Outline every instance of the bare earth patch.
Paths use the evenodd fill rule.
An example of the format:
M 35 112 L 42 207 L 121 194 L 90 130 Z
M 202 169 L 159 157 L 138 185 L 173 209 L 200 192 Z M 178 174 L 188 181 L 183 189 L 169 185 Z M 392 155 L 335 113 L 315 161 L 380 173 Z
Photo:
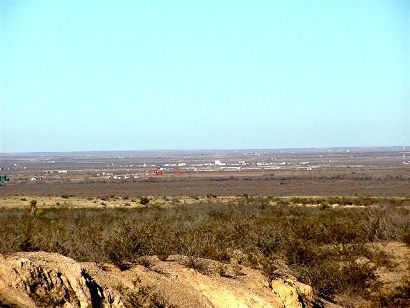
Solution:
M 28 307 L 68 306 L 73 307 L 181 307 L 312 307 L 314 303 L 312 288 L 297 281 L 292 277 L 281 277 L 269 282 L 259 271 L 244 267 L 237 271 L 230 269 L 233 265 L 202 259 L 194 262 L 202 262 L 204 268 L 208 269 L 207 274 L 187 265 L 189 257 L 177 256 L 169 256 L 164 262 L 153 256 L 141 261 L 142 265 L 133 265 L 128 269 L 123 271 L 110 264 L 80 263 L 58 254 L 42 252 L 31 253 L 18 253 L 8 256 L 0 256 L 0 305 Z M 230 277 L 221 276 L 220 271 L 221 267 L 226 267 L 234 274 Z

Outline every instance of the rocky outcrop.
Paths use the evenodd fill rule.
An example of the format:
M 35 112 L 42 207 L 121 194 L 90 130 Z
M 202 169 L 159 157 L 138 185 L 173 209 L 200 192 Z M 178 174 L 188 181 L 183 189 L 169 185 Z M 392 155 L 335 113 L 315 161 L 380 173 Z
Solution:
M 276 278 L 270 281 L 258 271 L 236 264 L 225 264 L 210 260 L 180 256 L 168 256 L 160 260 L 156 257 L 143 257 L 135 264 L 130 264 L 121 270 L 111 264 L 80 263 L 66 257 L 54 253 L 38 252 L 34 253 L 19 253 L 8 256 L 0 256 L 0 307 L 150 307 L 154 306 L 177 307 L 312 307 L 314 302 L 312 288 L 289 277 Z
M 0 256 L 0 298 L 3 298 L 9 305 L 14 304 L 23 307 L 53 307 L 60 306 L 81 307 L 99 307 L 108 302 L 107 297 L 103 290 L 80 264 L 69 258 L 56 254 L 39 252 L 41 253 L 20 253 L 9 257 Z

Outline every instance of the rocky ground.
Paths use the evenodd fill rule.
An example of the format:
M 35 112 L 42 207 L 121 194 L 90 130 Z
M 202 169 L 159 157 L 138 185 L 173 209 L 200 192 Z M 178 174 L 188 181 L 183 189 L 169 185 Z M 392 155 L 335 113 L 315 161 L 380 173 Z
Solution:
M 203 259 L 194 259 L 182 256 L 160 256 L 163 261 L 156 257 L 142 257 L 139 264 L 130 265 L 120 269 L 110 264 L 80 263 L 58 254 L 42 252 L 22 253 L 0 257 L 0 307 L 157 307 L 312 307 L 320 302 L 314 298 L 312 287 L 299 282 L 290 275 L 274 277 L 269 280 L 258 271 L 241 266 L 234 260 L 229 264 Z

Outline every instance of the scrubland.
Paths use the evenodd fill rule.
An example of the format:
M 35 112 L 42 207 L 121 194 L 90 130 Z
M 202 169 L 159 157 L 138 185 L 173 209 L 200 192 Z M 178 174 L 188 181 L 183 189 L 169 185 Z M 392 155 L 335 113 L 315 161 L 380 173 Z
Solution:
M 207 267 L 195 258 L 204 258 L 228 263 L 234 253 L 238 256 L 239 264 L 262 270 L 267 279 L 272 280 L 286 270 L 303 282 L 312 286 L 319 297 L 344 306 L 405 307 L 410 304 L 410 198 L 345 197 L 289 198 L 262 197 L 245 195 L 225 200 L 208 193 L 206 198 L 189 197 L 196 202 L 186 203 L 177 198 L 120 198 L 122 206 L 112 207 L 101 206 L 101 202 L 109 203 L 116 196 L 110 196 L 94 199 L 97 208 L 86 208 L 63 206 L 41 207 L 41 202 L 34 204 L 30 198 L 20 198 L 21 207 L 0 208 L 0 254 L 9 254 L 20 251 L 36 251 L 55 252 L 80 261 L 115 264 L 120 270 L 125 271 L 135 262 L 141 262 L 141 256 L 157 255 L 163 261 L 170 255 L 181 255 L 192 257 L 188 265 L 200 272 L 207 274 Z

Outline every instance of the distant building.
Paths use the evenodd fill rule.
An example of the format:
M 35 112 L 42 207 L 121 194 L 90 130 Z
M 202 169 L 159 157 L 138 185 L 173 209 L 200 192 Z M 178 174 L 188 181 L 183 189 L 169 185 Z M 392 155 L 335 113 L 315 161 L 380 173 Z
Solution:
M 221 167 L 220 170 L 223 171 L 240 171 L 241 169 L 241 167 L 233 167 L 229 166 L 231 167 Z

